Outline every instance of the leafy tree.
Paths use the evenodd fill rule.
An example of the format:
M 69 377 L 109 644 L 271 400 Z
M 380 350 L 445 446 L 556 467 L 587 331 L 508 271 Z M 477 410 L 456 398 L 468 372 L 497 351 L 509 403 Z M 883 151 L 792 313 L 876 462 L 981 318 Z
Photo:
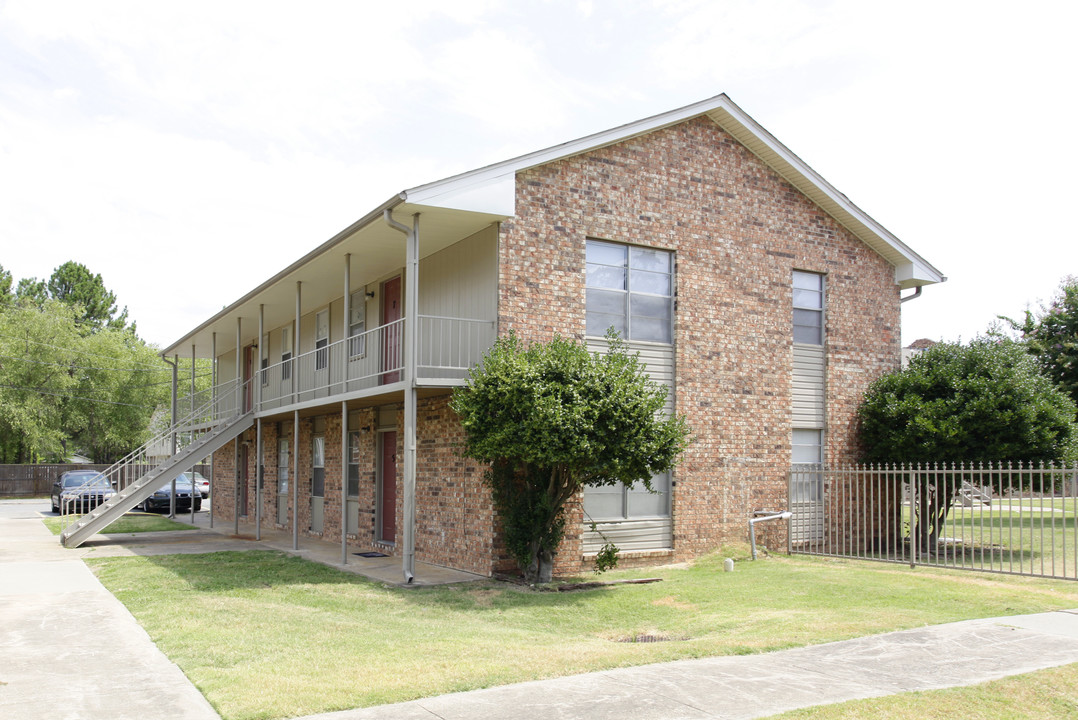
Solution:
M 0 304 L 0 462 L 62 461 L 74 451 L 84 452 L 101 463 L 120 457 L 144 442 L 154 408 L 169 403 L 169 370 L 153 349 L 136 336 L 133 325 L 125 329 L 126 313 L 116 315 L 114 295 L 104 289 L 100 279 L 76 263 L 66 263 L 56 270 L 49 284 L 33 279 L 19 281 L 14 298 Z M 10 288 L 10 275 L 0 270 L 0 287 L 6 279 Z
M 1078 404 L 1078 278 L 1069 277 L 1061 284 L 1059 292 L 1048 307 L 1042 307 L 1042 312 L 1036 317 L 1028 309 L 1022 324 L 1006 318 L 1013 329 L 1020 331 L 1030 353 L 1036 357 L 1044 371 Z
M 75 314 L 72 308 L 47 300 L 44 311 L 26 302 L 2 309 L 0 313 L 0 462 L 15 463 L 63 460 L 65 437 L 63 426 L 62 398 L 73 392 L 78 382 L 69 369 L 75 356 L 71 349 L 73 339 L 78 337 Z
M 1040 372 L 1033 358 L 1017 343 L 1003 338 L 979 338 L 968 345 L 940 343 L 913 357 L 908 368 L 879 378 L 868 390 L 858 411 L 866 462 L 911 463 L 1067 462 L 1075 459 L 1078 448 L 1078 428 L 1075 424 L 1075 403 Z M 921 488 L 917 522 L 921 547 L 932 547 L 963 480 L 976 480 L 959 474 L 944 472 L 918 475 L 928 479 Z M 976 483 L 1001 482 L 999 476 L 988 473 Z M 1036 485 L 1040 476 L 1031 476 L 1025 481 Z
M 39 280 L 32 278 L 22 278 L 17 285 L 15 295 L 17 301 L 24 304 L 28 304 L 36 306 L 40 308 L 44 306 L 48 298 L 48 290 L 44 281 Z
M 591 355 L 583 344 L 559 337 L 545 343 L 534 342 L 526 346 L 512 334 L 499 339 L 481 364 L 471 372 L 468 386 L 455 391 L 450 405 L 460 417 L 465 436 L 462 451 L 471 458 L 492 464 L 486 478 L 502 523 L 507 546 L 529 581 L 550 581 L 553 559 L 564 532 L 566 503 L 587 486 L 626 485 L 642 481 L 651 490 L 650 478 L 673 467 L 690 440 L 685 418 L 661 415 L 667 390 L 649 380 L 635 355 L 629 355 L 616 335 L 609 336 L 609 353 Z
M 11 273 L 5 269 L 0 264 L 0 307 L 4 307 L 11 304 L 14 300 L 14 296 L 12 291 L 13 281 Z
M 127 308 L 118 314 L 115 295 L 105 287 L 100 274 L 93 274 L 85 265 L 72 261 L 68 261 L 56 268 L 48 281 L 47 288 L 50 297 L 65 303 L 82 308 L 82 320 L 95 329 L 105 327 L 124 328 L 127 318 Z

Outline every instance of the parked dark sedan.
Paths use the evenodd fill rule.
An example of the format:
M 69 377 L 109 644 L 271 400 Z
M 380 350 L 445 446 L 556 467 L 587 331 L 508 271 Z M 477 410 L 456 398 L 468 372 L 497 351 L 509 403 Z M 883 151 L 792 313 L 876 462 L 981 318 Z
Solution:
M 115 492 L 109 480 L 98 471 L 66 471 L 54 482 L 51 492 L 52 512 L 59 513 L 62 509 L 66 512 L 88 512 L 113 496 Z
M 202 498 L 198 489 L 193 487 L 191 482 L 182 475 L 175 481 L 176 493 L 176 511 L 191 511 L 193 494 L 194 509 L 196 512 L 200 510 Z M 163 485 L 142 503 L 142 509 L 147 512 L 161 511 L 166 512 L 170 509 L 170 495 L 171 481 Z

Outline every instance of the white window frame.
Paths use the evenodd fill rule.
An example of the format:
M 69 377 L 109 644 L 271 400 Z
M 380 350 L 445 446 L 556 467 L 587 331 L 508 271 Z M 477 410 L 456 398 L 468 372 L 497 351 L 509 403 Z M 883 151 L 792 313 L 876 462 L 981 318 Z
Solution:
M 674 336 L 675 291 L 675 260 L 673 252 L 665 249 L 631 245 L 588 237 L 586 241 L 586 297 L 585 302 L 586 316 L 599 311 L 591 307 L 587 293 L 623 294 L 623 302 L 620 314 L 624 324 L 624 331 L 620 333 L 624 340 L 672 345 Z M 633 317 L 647 317 L 661 320 L 665 325 L 665 339 L 646 338 L 635 331 L 633 324 Z M 622 288 L 590 284 L 592 271 L 600 271 L 604 268 L 616 268 L 624 272 Z M 633 266 L 634 253 L 654 253 L 663 255 L 668 259 L 667 272 Z M 657 293 L 634 288 L 634 276 L 642 278 L 649 276 L 658 277 L 665 275 L 667 279 L 666 293 Z M 657 299 L 666 304 L 665 317 L 645 314 L 633 311 L 634 300 L 653 302 Z M 624 259 L 620 265 L 598 262 L 598 258 L 593 256 L 589 259 L 589 250 L 622 250 Z M 591 333 L 586 329 L 586 335 L 590 337 L 601 337 L 613 325 L 609 325 L 600 333 L 596 333 L 597 327 Z M 610 315 L 616 314 L 603 312 Z
M 350 360 L 357 360 L 366 357 L 366 294 L 364 289 L 352 293 L 350 303 L 349 334 L 349 344 L 348 351 Z
M 292 325 L 290 324 L 281 329 L 281 361 L 282 365 L 281 380 L 287 380 L 291 379 L 292 369 L 292 365 L 291 361 L 293 356 L 292 348 L 293 344 L 293 340 Z
M 794 342 L 802 344 L 820 346 L 824 345 L 826 330 L 825 314 L 826 302 L 826 281 L 825 274 L 794 270 L 792 274 L 792 293 L 793 323 L 792 330 Z M 810 325 L 797 321 L 810 317 L 816 318 L 816 324 Z M 816 339 L 808 338 L 806 334 L 816 331 Z

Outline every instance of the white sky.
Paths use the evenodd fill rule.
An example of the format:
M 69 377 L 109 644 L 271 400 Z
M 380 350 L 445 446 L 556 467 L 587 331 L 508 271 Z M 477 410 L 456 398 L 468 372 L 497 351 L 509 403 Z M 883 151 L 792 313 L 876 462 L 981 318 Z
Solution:
M 1078 234 L 1070 223 L 1077 186 L 1068 169 L 1078 165 L 1076 4 L 1068 2 L 934 2 L 660 0 L 352 2 L 202 2 L 0 0 L 0 264 L 16 278 L 47 278 L 59 264 L 74 259 L 100 274 L 150 342 L 166 345 L 394 194 L 420 184 L 725 93 L 850 199 L 940 269 L 950 279 L 903 306 L 903 338 L 968 339 L 985 330 L 998 314 L 1016 317 L 1050 298 L 1066 274 L 1078 274 Z

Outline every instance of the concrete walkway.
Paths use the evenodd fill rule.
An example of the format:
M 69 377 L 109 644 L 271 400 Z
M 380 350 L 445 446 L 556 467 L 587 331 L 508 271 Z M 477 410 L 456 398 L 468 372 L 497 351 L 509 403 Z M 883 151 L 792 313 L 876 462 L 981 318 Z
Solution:
M 712 658 L 621 669 L 435 697 L 401 704 L 310 716 L 306 720 L 365 720 L 371 718 L 441 720 L 525 717 L 536 720 L 758 718 L 796 708 L 909 691 L 966 685 L 1078 661 L 1078 610 L 940 625 L 761 655 Z M 182 673 L 157 648 L 123 605 L 105 590 L 80 559 L 86 556 L 175 553 L 277 547 L 291 553 L 291 535 L 265 532 L 261 543 L 254 542 L 244 526 L 236 537 L 233 526 L 204 529 L 205 513 L 195 515 L 199 530 L 134 536 L 98 536 L 81 548 L 66 551 L 40 521 L 48 501 L 0 501 L 0 718 L 144 720 L 160 717 L 215 720 L 219 716 Z M 401 581 L 399 560 L 351 558 L 343 568 L 395 584 Z M 340 545 L 302 539 L 297 554 L 340 567 Z M 417 579 L 430 583 L 474 578 L 465 573 L 436 576 L 437 568 L 417 565 Z

